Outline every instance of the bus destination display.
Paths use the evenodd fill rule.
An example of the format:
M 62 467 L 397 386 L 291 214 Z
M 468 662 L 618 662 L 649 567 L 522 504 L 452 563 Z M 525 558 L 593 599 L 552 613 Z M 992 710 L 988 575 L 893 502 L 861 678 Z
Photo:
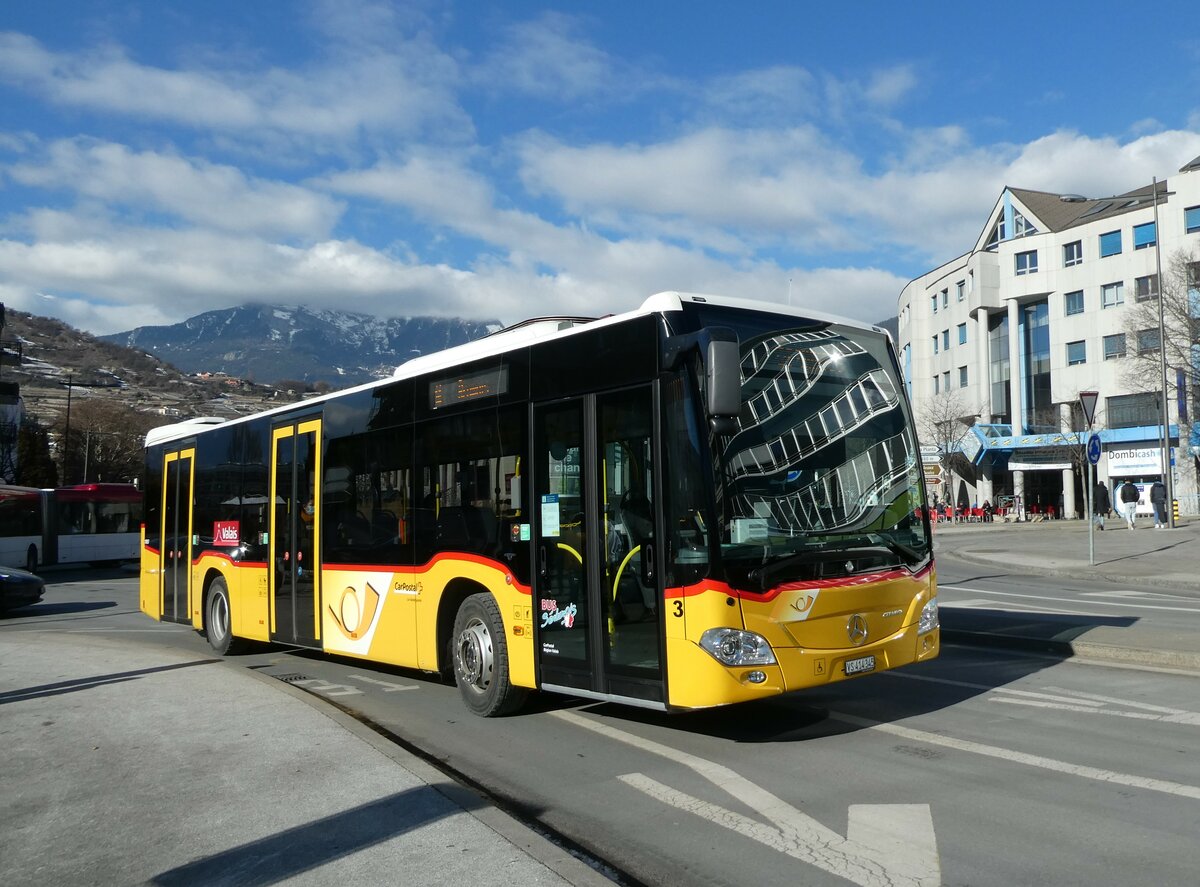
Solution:
M 486 397 L 493 397 L 508 393 L 508 367 L 501 367 L 496 369 L 483 371 L 468 375 L 457 376 L 432 382 L 430 386 L 430 405 L 433 410 Z

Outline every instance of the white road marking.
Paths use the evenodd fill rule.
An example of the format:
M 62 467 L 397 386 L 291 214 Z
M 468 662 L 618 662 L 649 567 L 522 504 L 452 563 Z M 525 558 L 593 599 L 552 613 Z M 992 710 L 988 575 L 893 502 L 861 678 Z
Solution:
M 320 679 L 302 679 L 288 681 L 288 683 L 299 686 L 328 697 L 335 697 L 355 695 L 362 695 L 363 691 L 355 687 L 338 684 L 333 684 Z
M 850 829 L 861 837 L 864 828 L 872 822 L 886 826 L 886 832 L 866 841 L 845 838 L 727 767 L 589 719 L 572 712 L 560 711 L 551 714 L 572 724 L 686 766 L 766 818 L 770 825 L 676 790 L 638 772 L 619 776 L 619 780 L 666 804 L 701 817 L 858 885 L 920 885 L 924 887 L 941 884 L 940 863 L 928 805 L 855 805 L 851 808 Z M 899 847 L 893 839 L 898 835 L 906 836 Z
M 385 681 L 358 674 L 351 674 L 346 676 L 351 679 L 381 687 L 385 693 L 419 689 L 417 685 L 403 684 Z
M 1177 796 L 1200 800 L 1200 786 L 1190 785 L 1075 764 L 1050 758 L 918 730 L 894 724 L 882 723 L 846 714 L 830 712 L 830 718 L 856 727 L 878 731 L 910 740 L 940 746 L 1046 770 L 1093 780 L 1149 790 Z
M 1107 600 L 1095 603 L 1108 607 L 1117 607 L 1144 610 L 1160 610 L 1164 611 L 1194 613 L 1200 611 L 1200 600 L 1195 601 L 1195 605 L 1191 607 L 1175 607 L 1144 603 L 1130 603 Z M 1031 594 L 997 591 L 973 587 L 969 588 L 960 586 L 939 584 L 939 589 L 965 592 L 976 595 L 989 595 L 997 597 L 1016 598 L 1022 600 L 1035 597 Z M 1071 598 L 1048 597 L 1037 594 L 1035 600 L 1039 602 L 1049 601 L 1079 605 L 1081 601 Z M 1195 600 L 1184 596 L 1157 595 L 1164 598 L 1184 601 Z M 939 606 L 952 605 L 952 602 L 943 602 L 939 601 Z M 1079 612 L 1078 615 L 1094 615 L 1088 612 Z M 1057 609 L 1055 612 L 1064 612 Z
M 1200 725 L 1200 713 L 1183 709 L 1179 709 L 1054 687 L 1048 687 L 1042 692 L 1016 689 L 901 672 L 887 672 L 889 677 L 943 684 L 995 694 L 989 697 L 991 701 L 1078 712 L 1191 725 Z M 1106 704 L 1140 710 L 1131 712 L 1105 709 Z

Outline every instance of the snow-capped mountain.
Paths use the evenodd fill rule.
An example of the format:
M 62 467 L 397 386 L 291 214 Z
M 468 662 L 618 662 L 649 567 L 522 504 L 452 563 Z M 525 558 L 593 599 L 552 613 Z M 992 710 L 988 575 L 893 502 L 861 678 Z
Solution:
M 219 372 L 259 382 L 292 380 L 310 383 L 324 381 L 336 389 L 391 375 L 396 366 L 413 357 L 474 340 L 500 328 L 499 322 L 425 317 L 379 318 L 358 313 L 280 306 L 250 305 L 206 312 L 175 325 L 144 327 L 100 338 L 108 341 L 147 351 L 187 372 Z

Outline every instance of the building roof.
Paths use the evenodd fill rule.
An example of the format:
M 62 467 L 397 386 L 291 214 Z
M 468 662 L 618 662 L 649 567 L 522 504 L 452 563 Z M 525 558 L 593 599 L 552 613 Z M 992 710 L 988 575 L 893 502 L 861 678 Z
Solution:
M 1150 184 L 1119 195 L 1103 198 L 1085 198 L 1078 195 L 1053 193 L 1014 188 L 1008 189 L 1036 218 L 1048 231 L 1059 232 L 1075 226 L 1119 215 L 1153 205 L 1154 184 Z M 1168 181 L 1164 180 L 1157 185 L 1160 203 L 1164 200 L 1168 192 Z M 1199 158 L 1192 163 L 1200 162 Z
M 1200 156 L 1198 156 L 1179 169 L 1180 173 L 1200 170 Z

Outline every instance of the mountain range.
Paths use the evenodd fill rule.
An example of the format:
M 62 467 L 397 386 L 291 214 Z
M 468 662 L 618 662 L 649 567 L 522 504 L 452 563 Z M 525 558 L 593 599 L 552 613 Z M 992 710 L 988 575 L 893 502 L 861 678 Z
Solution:
M 276 383 L 287 379 L 307 383 L 326 382 L 336 390 L 391 375 L 396 366 L 417 355 L 431 353 L 476 339 L 502 328 L 500 322 L 428 317 L 402 317 L 385 319 L 352 312 L 254 304 L 205 312 L 173 325 L 140 327 L 99 339 L 150 353 L 186 372 L 220 372 L 251 381 Z

